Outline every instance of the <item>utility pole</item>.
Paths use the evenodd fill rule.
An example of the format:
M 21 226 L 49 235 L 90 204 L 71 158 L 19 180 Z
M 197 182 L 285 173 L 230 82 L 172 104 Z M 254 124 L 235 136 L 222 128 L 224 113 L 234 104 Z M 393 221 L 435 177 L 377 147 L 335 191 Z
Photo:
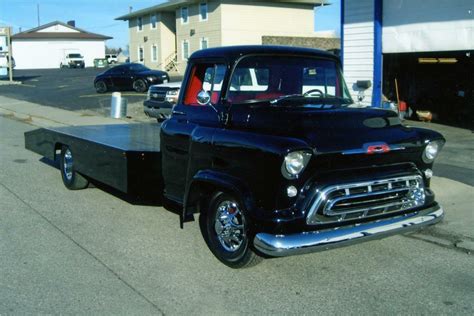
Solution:
M 6 33 L 7 37 L 8 47 L 8 54 L 9 58 L 8 60 L 9 74 L 9 78 L 10 82 L 13 82 L 13 66 L 12 68 L 13 62 L 12 48 L 11 33 L 11 28 L 9 27 L 7 27 Z
M 40 25 L 40 16 L 39 7 L 39 3 L 37 3 L 37 18 L 38 28 Z

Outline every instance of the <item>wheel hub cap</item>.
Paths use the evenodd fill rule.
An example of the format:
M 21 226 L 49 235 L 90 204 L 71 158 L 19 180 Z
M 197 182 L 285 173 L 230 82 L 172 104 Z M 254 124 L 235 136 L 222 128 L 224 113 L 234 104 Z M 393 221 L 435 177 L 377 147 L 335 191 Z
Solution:
M 245 224 L 245 219 L 241 211 L 236 203 L 231 201 L 225 201 L 218 205 L 215 221 L 215 230 L 220 243 L 226 251 L 235 252 L 242 246 L 245 236 L 244 226 Z
M 72 179 L 73 169 L 72 170 L 73 164 L 73 159 L 71 151 L 68 149 L 67 149 L 64 154 L 63 166 L 64 174 L 64 175 L 68 181 Z

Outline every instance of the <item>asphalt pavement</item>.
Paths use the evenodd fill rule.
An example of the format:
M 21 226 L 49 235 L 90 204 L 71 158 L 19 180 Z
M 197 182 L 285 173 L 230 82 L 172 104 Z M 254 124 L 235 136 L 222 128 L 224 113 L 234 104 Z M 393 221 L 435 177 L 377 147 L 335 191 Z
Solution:
M 440 314 L 472 315 L 474 308 L 474 262 L 472 254 L 407 236 L 399 236 L 315 254 L 267 260 L 252 269 L 232 270 L 221 264 L 208 250 L 195 223 L 188 224 L 181 231 L 177 216 L 158 207 L 133 205 L 95 188 L 79 191 L 70 191 L 63 187 L 58 170 L 43 161 L 40 156 L 25 150 L 23 146 L 23 133 L 35 127 L 3 116 L 0 120 L 0 158 L 1 162 L 0 179 L 0 314 L 174 314 L 222 315 L 255 314 Z
M 0 85 L 0 95 L 6 96 L 16 99 L 67 110 L 77 111 L 94 110 L 99 111 L 110 106 L 110 99 L 111 93 L 100 94 L 96 93 L 93 83 L 95 76 L 99 73 L 104 71 L 104 68 L 98 69 L 93 68 L 75 69 L 62 69 L 14 70 L 14 80 L 22 82 L 22 84 L 16 85 Z M 133 91 L 127 91 L 122 94 L 129 99 L 129 103 L 142 102 L 146 97 L 146 93 L 137 93 Z

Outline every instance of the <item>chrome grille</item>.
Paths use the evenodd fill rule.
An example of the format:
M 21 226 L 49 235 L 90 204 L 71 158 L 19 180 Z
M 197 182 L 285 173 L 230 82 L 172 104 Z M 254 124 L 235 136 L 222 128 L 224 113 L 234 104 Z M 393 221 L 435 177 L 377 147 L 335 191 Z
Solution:
M 361 218 L 373 217 L 379 215 L 407 210 L 423 205 L 425 200 L 424 186 L 422 177 L 418 175 L 408 176 L 372 181 L 330 186 L 317 191 L 314 199 L 308 211 L 307 222 L 310 225 L 325 223 L 337 222 Z
M 150 89 L 150 99 L 155 101 L 164 102 L 166 96 L 167 90 Z

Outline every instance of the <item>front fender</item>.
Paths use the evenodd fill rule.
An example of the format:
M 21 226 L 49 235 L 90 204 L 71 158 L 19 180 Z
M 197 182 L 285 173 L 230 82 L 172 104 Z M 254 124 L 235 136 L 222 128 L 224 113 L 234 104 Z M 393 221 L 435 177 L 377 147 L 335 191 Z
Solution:
M 212 194 L 217 191 L 227 192 L 233 194 L 245 208 L 248 211 L 253 210 L 255 206 L 255 202 L 248 186 L 245 182 L 238 178 L 220 171 L 210 170 L 199 170 L 193 177 L 186 190 L 181 220 L 181 224 L 193 218 L 193 213 L 198 212 L 198 203 L 204 195 L 210 196 Z

